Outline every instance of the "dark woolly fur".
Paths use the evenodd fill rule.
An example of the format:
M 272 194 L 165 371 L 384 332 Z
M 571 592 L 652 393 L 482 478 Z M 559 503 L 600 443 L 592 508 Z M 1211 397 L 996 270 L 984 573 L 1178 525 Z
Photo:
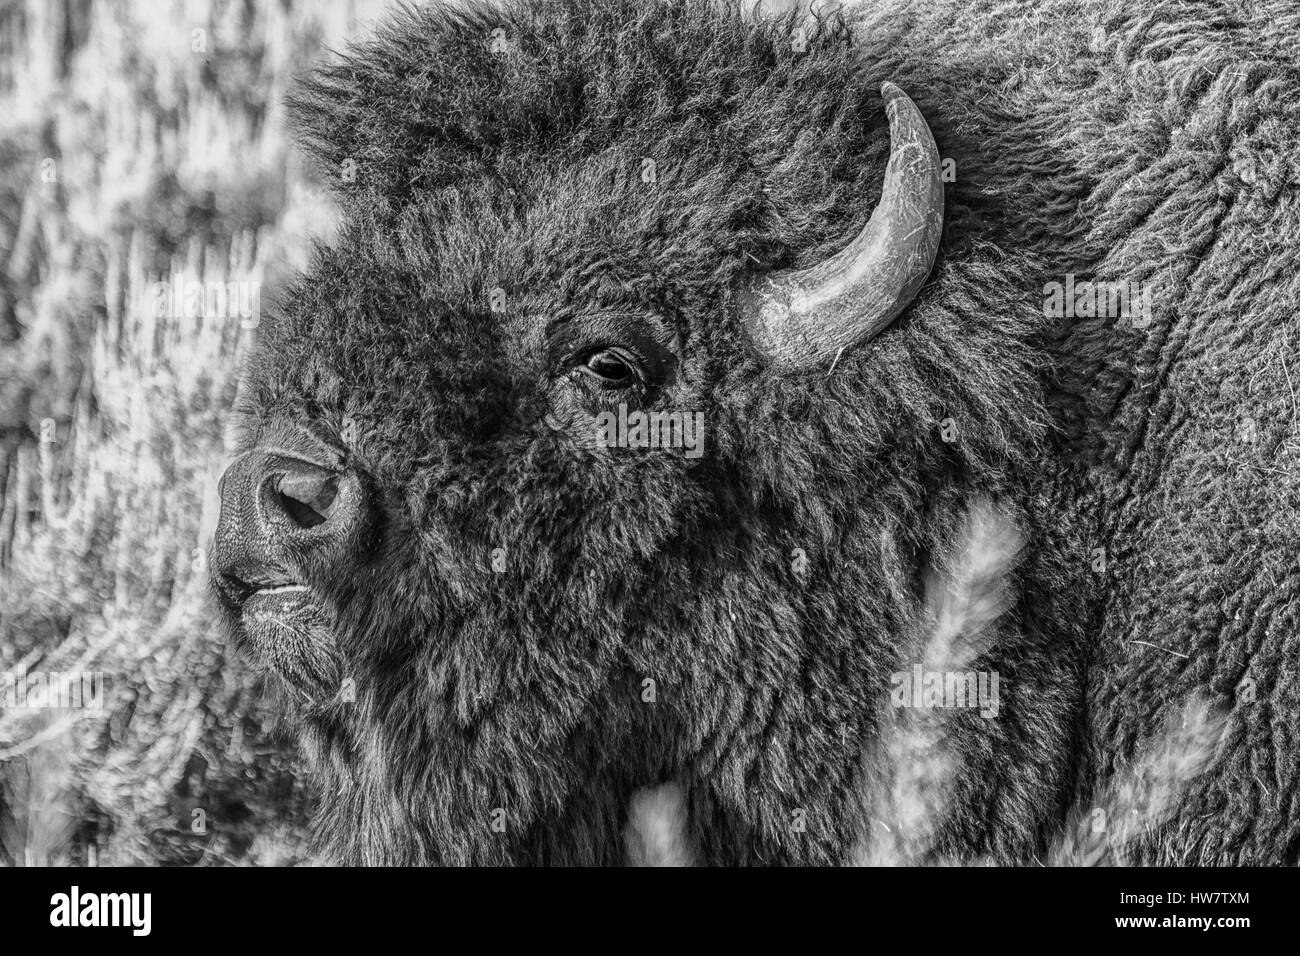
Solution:
M 410 10 L 303 83 L 291 105 L 301 141 L 336 188 L 346 221 L 266 332 L 240 399 L 241 449 L 296 426 L 343 450 L 368 487 L 376 518 L 366 547 L 318 573 L 336 623 L 330 670 L 355 677 L 356 697 L 305 708 L 302 729 L 322 774 L 321 835 L 342 861 L 362 863 L 619 863 L 632 793 L 671 780 L 683 786 L 696 860 L 716 864 L 832 864 L 849 860 L 888 771 L 875 745 L 890 710 L 890 674 L 918 662 L 925 571 L 949 562 L 972 498 L 987 495 L 1014 517 L 1026 544 L 996 641 L 970 666 L 1002 677 L 998 719 L 958 711 L 943 719 L 957 770 L 932 858 L 1030 863 L 1195 690 L 1230 712 L 1222 750 L 1166 823 L 1129 854 L 1136 862 L 1294 863 L 1300 829 L 1295 534 L 1295 404 L 1299 146 L 1294 3 L 886 3 L 814 25 L 803 53 L 790 43 L 804 13 L 764 21 L 719 2 L 536 2 Z M 889 144 L 878 88 L 886 79 L 913 96 L 958 175 L 948 187 L 943 247 L 930 279 L 905 315 L 875 340 L 807 373 L 765 367 L 745 339 L 735 292 L 757 272 L 814 263 L 846 244 L 877 202 Z M 594 448 L 591 403 L 563 374 L 567 357 L 621 335 L 653 339 L 672 369 L 653 407 L 704 412 L 705 455 Z M 1122 318 L 1043 319 L 1043 284 L 1065 276 L 1167 281 L 1147 331 Z M 1243 405 L 1259 423 L 1259 442 L 1233 445 Z M 495 27 L 512 43 L 504 55 L 486 48 Z M 488 308 L 492 288 L 505 290 L 505 311 Z M 1238 699 L 1244 676 L 1256 682 L 1254 701 Z

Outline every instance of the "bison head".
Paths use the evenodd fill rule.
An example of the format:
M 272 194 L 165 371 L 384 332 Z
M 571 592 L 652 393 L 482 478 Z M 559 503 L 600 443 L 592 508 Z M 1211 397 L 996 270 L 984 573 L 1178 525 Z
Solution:
M 923 290 L 938 247 L 943 201 L 938 154 L 920 109 L 872 65 L 844 21 L 758 20 L 717 3 L 538 3 L 405 13 L 302 85 L 290 103 L 300 139 L 334 187 L 345 216 L 337 233 L 263 326 L 235 410 L 237 448 L 225 477 L 213 568 L 216 595 L 233 631 L 288 687 L 323 780 L 322 828 L 346 859 L 369 862 L 609 861 L 617 858 L 622 814 L 634 789 L 669 778 L 686 781 L 702 844 L 721 859 L 830 861 L 843 855 L 863 814 L 854 795 L 914 602 L 918 558 L 945 534 L 965 487 L 999 485 L 1008 460 L 1035 443 L 1021 422 L 1036 407 L 1028 358 L 1017 355 L 1018 321 L 999 315 L 978 275 L 948 261 Z M 649 448 L 611 440 L 638 412 L 678 415 L 651 421 L 684 437 Z M 935 433 L 944 413 L 960 417 L 964 441 L 945 444 Z M 792 837 L 788 819 L 797 807 L 812 823 Z

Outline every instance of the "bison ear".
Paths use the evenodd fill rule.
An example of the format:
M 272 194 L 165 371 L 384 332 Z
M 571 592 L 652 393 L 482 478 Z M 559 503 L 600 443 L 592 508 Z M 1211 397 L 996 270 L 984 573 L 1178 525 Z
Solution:
M 944 195 L 939 154 L 926 121 L 911 99 L 896 85 L 886 82 L 882 88 L 891 135 L 891 150 L 880 200 L 867 225 L 844 250 L 806 269 L 769 274 L 756 281 L 741 294 L 745 325 L 754 343 L 770 364 L 789 369 L 809 368 L 830 359 L 847 347 L 873 338 L 911 303 L 931 270 L 941 239 Z

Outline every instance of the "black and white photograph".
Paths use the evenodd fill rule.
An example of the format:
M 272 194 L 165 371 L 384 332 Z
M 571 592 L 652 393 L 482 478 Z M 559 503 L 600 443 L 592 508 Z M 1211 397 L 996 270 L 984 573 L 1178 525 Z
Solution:
M 907 881 L 1012 881 L 1027 894 L 1089 878 L 1133 881 L 1079 910 L 1114 939 L 1160 926 L 1243 938 L 1253 904 L 1232 875 L 1296 867 L 1300 850 L 1300 0 L 0 0 L 0 870 L 43 891 L 23 923 L 128 938 L 161 934 L 165 891 L 211 869 L 234 891 L 271 868 L 284 888 L 389 868 L 831 868 L 843 892 Z M 155 893 L 112 893 L 128 872 Z

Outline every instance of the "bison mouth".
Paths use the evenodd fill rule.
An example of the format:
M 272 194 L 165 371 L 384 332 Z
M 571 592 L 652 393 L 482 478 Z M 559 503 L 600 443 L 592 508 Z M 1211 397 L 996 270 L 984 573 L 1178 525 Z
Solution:
M 289 691 L 304 704 L 317 705 L 324 703 L 337 693 L 340 682 L 338 657 L 334 649 L 332 619 L 323 602 L 307 585 L 276 572 L 238 575 L 227 572 L 219 577 L 217 587 L 234 631 L 259 662 L 277 675 Z
M 306 614 L 310 614 L 315 601 L 307 586 L 296 582 L 287 581 L 255 588 L 241 602 L 241 622 L 246 629 L 262 625 L 287 628 L 293 626 L 294 622 Z
M 291 577 L 285 572 L 277 568 L 268 568 L 263 570 L 249 570 L 227 571 L 220 574 L 217 580 L 218 590 L 228 605 L 241 611 L 269 602 L 273 604 L 283 597 L 309 594 L 310 590 L 307 585 Z

